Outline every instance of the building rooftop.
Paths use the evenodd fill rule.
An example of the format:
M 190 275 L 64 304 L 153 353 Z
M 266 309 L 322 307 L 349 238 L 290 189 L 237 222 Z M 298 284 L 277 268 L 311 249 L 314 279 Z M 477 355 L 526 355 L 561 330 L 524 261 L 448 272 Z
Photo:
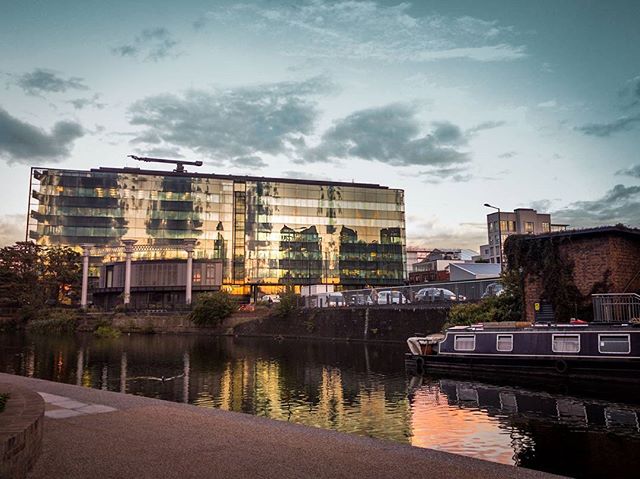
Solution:
M 533 239 L 557 237 L 573 237 L 588 236 L 611 235 L 626 235 L 636 237 L 640 237 L 640 229 L 628 227 L 621 224 L 610 226 L 603 226 L 590 228 L 574 229 L 531 235 L 518 235 L 526 238 Z
M 501 270 L 501 265 L 498 263 L 453 263 L 449 265 L 450 269 L 454 268 L 458 268 L 468 272 L 475 275 L 491 275 L 496 277 L 500 276 Z
M 119 173 L 132 173 L 145 175 L 158 176 L 192 177 L 199 178 L 211 178 L 236 181 L 249 181 L 272 182 L 299 184 L 306 184 L 325 185 L 368 188 L 385 189 L 389 189 L 389 187 L 377 184 L 367 183 L 347 182 L 324 180 L 298 179 L 292 178 L 270 177 L 264 177 L 240 175 L 217 174 L 213 173 L 187 172 L 178 172 L 162 170 L 151 170 L 139 168 L 126 167 L 122 168 L 103 167 L 91 168 L 90 172 Z M 44 170 L 48 169 L 62 171 L 81 171 L 86 172 L 86 170 L 67 170 L 55 168 L 35 168 Z

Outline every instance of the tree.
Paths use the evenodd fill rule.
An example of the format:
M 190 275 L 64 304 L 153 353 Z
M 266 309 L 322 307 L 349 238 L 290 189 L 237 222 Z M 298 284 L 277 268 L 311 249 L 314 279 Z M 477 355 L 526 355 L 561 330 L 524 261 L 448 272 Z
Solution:
M 218 326 L 225 319 L 235 312 L 237 308 L 236 302 L 229 293 L 218 291 L 219 292 L 208 293 L 200 295 L 197 299 L 194 308 L 189 317 L 197 326 Z

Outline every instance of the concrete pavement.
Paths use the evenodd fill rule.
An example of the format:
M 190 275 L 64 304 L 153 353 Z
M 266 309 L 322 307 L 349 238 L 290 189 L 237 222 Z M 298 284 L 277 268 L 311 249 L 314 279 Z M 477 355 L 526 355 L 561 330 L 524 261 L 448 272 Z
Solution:
M 223 478 L 330 478 L 435 477 L 439 479 L 484 478 L 534 478 L 553 477 L 544 473 L 391 442 L 293 424 L 242 414 L 181 404 L 0 373 L 0 381 L 16 383 L 41 393 L 47 402 L 42 455 L 29 477 L 34 478 L 196 478 L 218 477 Z

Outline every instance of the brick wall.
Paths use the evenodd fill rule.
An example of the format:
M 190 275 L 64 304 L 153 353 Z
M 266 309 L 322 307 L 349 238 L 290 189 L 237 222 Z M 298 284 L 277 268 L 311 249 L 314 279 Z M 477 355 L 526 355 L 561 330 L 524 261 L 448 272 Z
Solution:
M 629 237 L 616 234 L 603 234 L 595 236 L 577 236 L 559 246 L 559 253 L 573 265 L 573 280 L 581 295 L 588 296 L 594 292 L 609 293 L 623 292 L 628 285 L 627 292 L 640 292 L 640 240 L 635 237 Z M 530 274 L 525 274 L 525 292 L 524 297 L 525 321 L 534 321 L 535 317 L 534 304 L 540 301 L 543 292 L 542 279 Z M 588 310 L 592 300 L 589 297 L 581 307 Z

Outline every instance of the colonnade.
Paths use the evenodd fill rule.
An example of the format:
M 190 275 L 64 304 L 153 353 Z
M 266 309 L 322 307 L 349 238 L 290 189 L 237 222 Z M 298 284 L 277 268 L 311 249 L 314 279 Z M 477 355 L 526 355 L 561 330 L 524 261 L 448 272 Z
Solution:
M 124 250 L 125 256 L 125 271 L 123 300 L 125 306 L 130 305 L 131 295 L 131 265 L 133 252 L 137 250 L 142 251 L 147 250 L 172 249 L 176 246 L 141 246 L 135 247 L 137 240 L 131 239 L 122 239 L 122 247 L 112 248 Z M 194 251 L 197 239 L 184 239 L 182 247 L 187 253 L 185 304 L 190 305 L 192 301 L 193 258 Z M 88 292 L 89 262 L 91 253 L 95 246 L 91 244 L 82 244 L 83 253 L 81 300 L 81 307 L 86 310 L 88 303 Z

